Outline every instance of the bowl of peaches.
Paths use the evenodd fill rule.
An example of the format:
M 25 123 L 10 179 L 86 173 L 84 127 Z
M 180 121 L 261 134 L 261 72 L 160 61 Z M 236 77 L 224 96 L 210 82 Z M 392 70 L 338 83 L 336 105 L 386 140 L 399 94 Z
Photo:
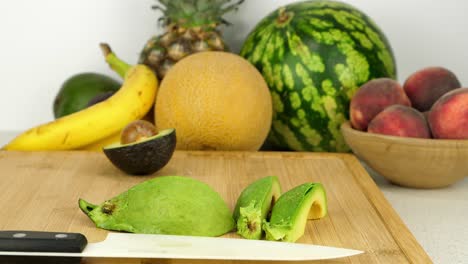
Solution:
M 449 186 L 468 176 L 468 88 L 463 88 L 455 74 L 446 68 L 440 67 L 428 67 L 415 72 L 407 78 L 403 85 L 394 80 L 386 78 L 373 79 L 361 86 L 351 100 L 350 107 L 350 121 L 342 124 L 341 130 L 347 144 L 352 149 L 353 153 L 375 171 L 393 183 L 402 186 L 414 188 L 439 188 Z

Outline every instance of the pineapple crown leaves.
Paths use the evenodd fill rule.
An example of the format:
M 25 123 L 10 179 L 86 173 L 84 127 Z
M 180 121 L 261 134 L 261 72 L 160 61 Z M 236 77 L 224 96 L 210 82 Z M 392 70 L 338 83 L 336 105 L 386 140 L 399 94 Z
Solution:
M 162 11 L 165 16 L 158 19 L 165 26 L 174 24 L 181 27 L 188 28 L 200 27 L 205 30 L 216 28 L 219 24 L 231 24 L 222 18 L 224 14 L 234 10 L 237 10 L 240 4 L 244 3 L 244 0 L 239 0 L 230 4 L 231 0 L 157 0 L 160 4 L 152 7 L 153 9 Z

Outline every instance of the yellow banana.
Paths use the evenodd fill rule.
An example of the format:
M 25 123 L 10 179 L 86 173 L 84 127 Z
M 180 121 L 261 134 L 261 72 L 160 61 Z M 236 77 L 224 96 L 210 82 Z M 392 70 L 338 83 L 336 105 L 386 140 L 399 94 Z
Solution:
M 158 81 L 153 72 L 147 66 L 141 65 L 131 66 L 118 59 L 107 44 L 101 44 L 106 60 L 113 69 L 125 72 L 125 78 L 121 88 L 111 97 L 104 101 L 82 110 L 55 120 L 55 121 L 32 128 L 21 134 L 2 148 L 8 150 L 67 150 L 80 148 L 108 137 L 119 132 L 130 122 L 142 118 L 150 110 L 154 103 L 158 85 Z
M 100 152 L 105 147 L 116 142 L 120 142 L 120 132 L 117 133 L 112 135 L 103 139 L 102 139 L 80 148 L 79 150 L 90 151 Z
M 115 134 L 103 139 L 99 140 L 81 148 L 78 150 L 91 151 L 100 152 L 105 147 L 116 142 L 120 142 L 121 132 L 119 132 Z M 151 110 L 141 119 L 153 123 L 153 118 L 154 114 Z

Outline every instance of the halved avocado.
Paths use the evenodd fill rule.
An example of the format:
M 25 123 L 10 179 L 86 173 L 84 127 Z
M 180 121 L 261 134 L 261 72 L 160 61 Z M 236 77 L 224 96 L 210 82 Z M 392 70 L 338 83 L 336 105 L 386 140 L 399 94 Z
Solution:
M 151 174 L 161 169 L 168 163 L 172 156 L 176 145 L 176 134 L 175 129 L 171 128 L 171 129 L 162 130 L 157 134 L 140 141 L 127 144 L 114 143 L 103 148 L 105 154 L 114 165 L 126 173 L 134 175 L 144 175 Z

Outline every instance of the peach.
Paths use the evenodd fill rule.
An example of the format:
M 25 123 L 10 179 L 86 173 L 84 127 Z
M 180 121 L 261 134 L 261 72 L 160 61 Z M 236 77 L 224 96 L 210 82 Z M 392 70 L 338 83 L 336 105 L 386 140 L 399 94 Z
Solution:
M 405 82 L 403 87 L 412 104 L 412 106 L 422 112 L 430 110 L 431 106 L 444 94 L 454 89 L 462 87 L 455 74 L 447 69 L 440 67 L 427 67 L 416 72 L 409 76 Z
M 429 127 L 423 114 L 417 110 L 408 106 L 398 105 L 394 105 L 387 108 L 381 112 L 369 123 L 368 130 L 369 133 L 374 133 L 395 136 L 421 138 L 430 138 L 431 136 Z
M 434 138 L 445 139 L 468 139 L 468 88 L 458 88 L 460 89 L 455 89 L 439 98 L 432 107 L 429 113 L 428 122 L 433 134 Z
M 369 123 L 374 117 L 387 107 L 396 104 L 408 106 L 411 106 L 411 103 L 400 84 L 396 81 L 388 78 L 377 78 L 379 79 L 374 79 L 361 86 L 351 100 L 350 107 L 350 119 L 352 127 L 357 130 L 366 131 Z

